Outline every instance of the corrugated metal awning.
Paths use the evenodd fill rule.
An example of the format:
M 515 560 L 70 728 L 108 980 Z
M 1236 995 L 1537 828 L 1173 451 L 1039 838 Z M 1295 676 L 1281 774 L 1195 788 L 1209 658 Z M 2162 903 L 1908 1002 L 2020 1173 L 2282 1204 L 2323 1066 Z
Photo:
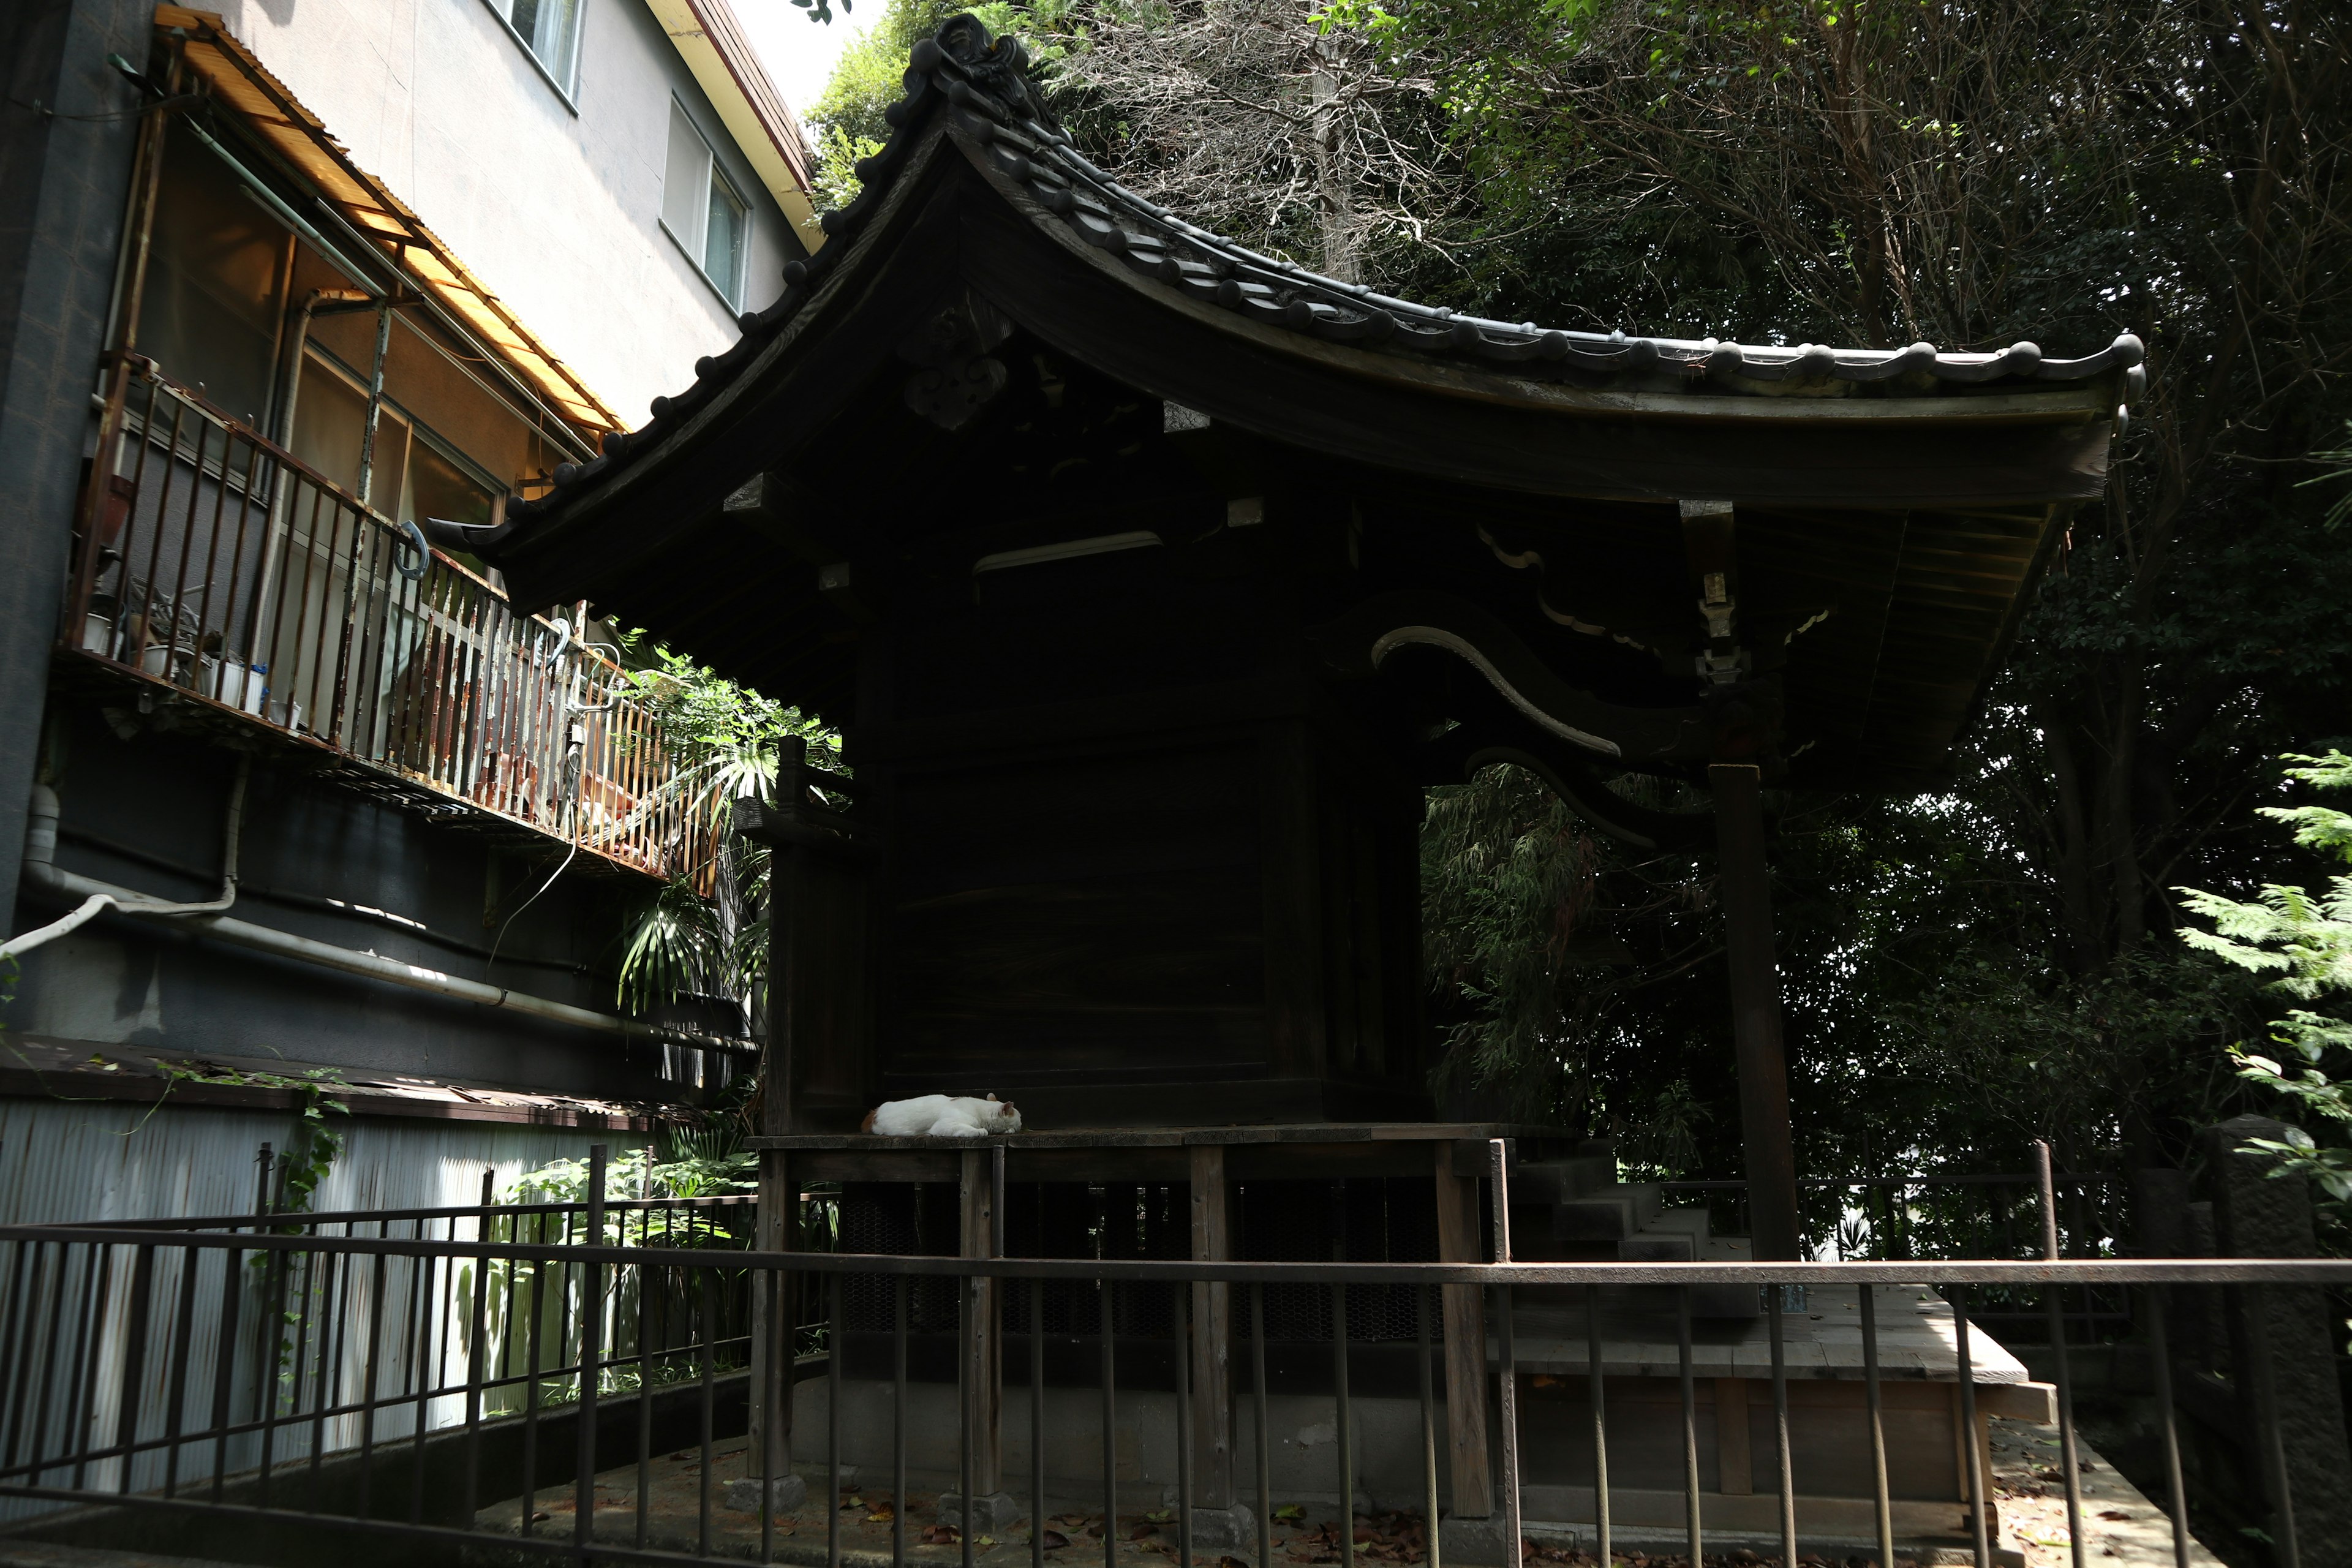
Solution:
M 377 178 L 358 167 L 322 123 L 231 34 L 218 15 L 163 5 L 155 11 L 155 26 L 180 44 L 183 62 L 221 108 L 230 112 L 289 167 L 299 174 L 346 222 L 381 247 L 381 258 L 396 266 L 545 398 L 555 411 L 589 436 L 625 427 L 617 416 L 467 269 L 428 226 Z

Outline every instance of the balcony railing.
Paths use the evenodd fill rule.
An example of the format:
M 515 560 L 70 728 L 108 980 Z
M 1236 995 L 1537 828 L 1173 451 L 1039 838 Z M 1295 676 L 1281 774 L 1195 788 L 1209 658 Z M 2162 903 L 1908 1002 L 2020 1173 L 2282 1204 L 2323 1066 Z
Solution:
M 396 522 L 136 356 L 121 356 L 108 367 L 98 458 L 82 500 L 62 639 L 70 656 L 164 688 L 201 713 L 271 731 L 340 759 L 352 781 L 427 810 L 484 813 L 654 877 L 708 876 L 714 844 L 712 822 L 677 796 L 675 766 L 651 712 L 634 698 L 624 670 L 554 620 L 520 615 L 483 578 L 428 545 L 414 524 Z

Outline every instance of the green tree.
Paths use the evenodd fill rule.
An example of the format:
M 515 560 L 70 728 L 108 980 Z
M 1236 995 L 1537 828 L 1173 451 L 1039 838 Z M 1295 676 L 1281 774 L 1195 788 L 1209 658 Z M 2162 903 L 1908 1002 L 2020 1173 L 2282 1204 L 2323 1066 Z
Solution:
M 2213 921 L 2213 931 L 2184 927 L 2183 941 L 2253 973 L 2276 976 L 2270 988 L 2306 1004 L 2352 992 L 2352 875 L 2337 872 L 2321 895 L 2298 886 L 2270 885 L 2255 900 L 2239 900 L 2189 889 L 2178 889 L 2190 912 Z M 2235 1046 L 2231 1049 L 2242 1078 L 2288 1100 L 2290 1108 L 2319 1121 L 2326 1143 L 2300 1127 L 2290 1127 L 2284 1141 L 2257 1140 L 2252 1145 L 2282 1157 L 2274 1173 L 2301 1173 L 2325 1193 L 2339 1224 L 2352 1215 L 2352 1082 L 2334 1076 L 2352 1045 L 2352 1021 L 2300 1006 L 2272 1025 L 2272 1038 L 2294 1065 Z M 2293 825 L 2295 841 L 2342 864 L 2352 864 L 2352 815 L 2322 805 L 2263 808 L 2262 815 Z M 2293 755 L 2288 775 L 2322 790 L 2352 789 L 2352 755 L 2335 750 L 2320 756 Z
M 818 161 L 815 195 L 820 211 L 835 211 L 854 200 L 863 185 L 855 170 L 859 162 L 880 151 L 891 132 L 884 111 L 904 93 L 903 79 L 913 45 L 934 33 L 949 16 L 969 10 L 994 33 L 1019 32 L 1029 18 L 1029 8 L 1007 0 L 966 6 L 948 0 L 885 0 L 882 11 L 867 29 L 845 47 L 807 118 Z

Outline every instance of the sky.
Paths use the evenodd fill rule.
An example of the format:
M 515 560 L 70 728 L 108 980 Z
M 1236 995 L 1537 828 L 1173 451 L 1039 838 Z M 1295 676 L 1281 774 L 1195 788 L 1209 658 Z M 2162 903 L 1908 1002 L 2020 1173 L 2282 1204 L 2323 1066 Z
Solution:
M 774 84 L 795 114 L 804 121 L 810 107 L 820 94 L 843 48 L 865 29 L 864 22 L 842 16 L 836 0 L 834 18 L 828 25 L 813 22 L 808 12 L 786 0 L 735 0 L 735 9 L 744 30 Z M 883 0 L 866 0 L 866 5 L 879 10 Z

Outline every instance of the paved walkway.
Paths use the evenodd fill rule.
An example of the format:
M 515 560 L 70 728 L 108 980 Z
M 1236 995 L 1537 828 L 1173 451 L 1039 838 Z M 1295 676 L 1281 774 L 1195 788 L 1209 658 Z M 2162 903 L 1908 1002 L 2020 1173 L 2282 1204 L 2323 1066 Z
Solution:
M 2005 1533 L 2024 1555 L 2028 1568 L 2069 1568 L 2072 1554 L 2062 1474 L 2058 1427 L 1998 1417 L 1991 1422 L 1995 1495 Z M 2106 1568 L 2169 1568 L 2174 1561 L 2171 1527 L 2166 1510 L 2144 1496 L 2078 1436 L 2085 1563 Z M 2190 1568 L 2223 1568 L 2220 1560 L 2192 1539 L 2189 1543 Z

